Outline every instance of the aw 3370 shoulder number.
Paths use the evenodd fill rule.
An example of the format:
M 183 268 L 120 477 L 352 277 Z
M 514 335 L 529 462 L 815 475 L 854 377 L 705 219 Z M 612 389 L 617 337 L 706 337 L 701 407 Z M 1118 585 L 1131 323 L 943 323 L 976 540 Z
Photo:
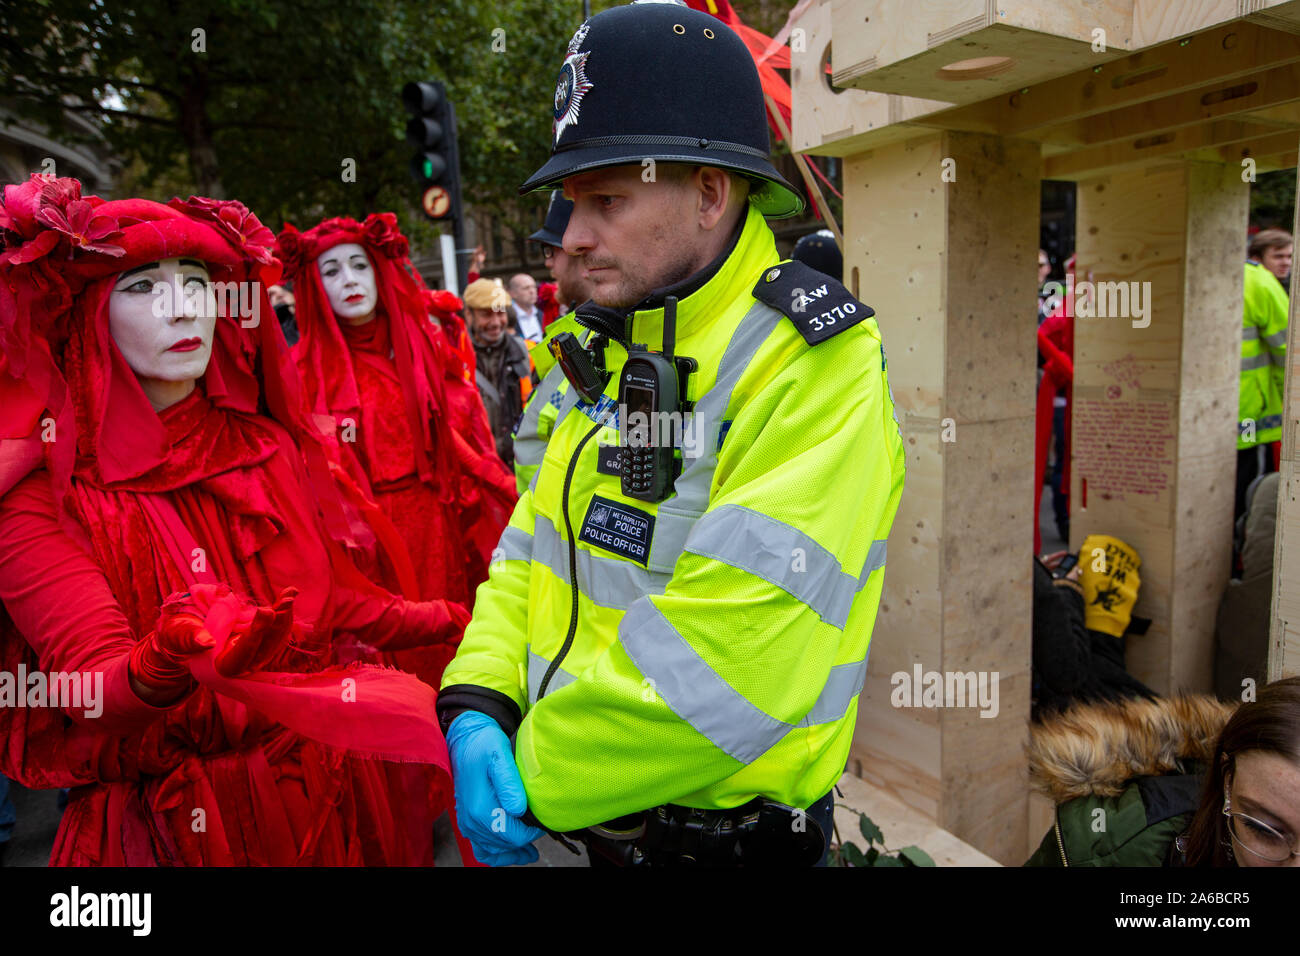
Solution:
M 814 331 L 819 331 L 828 326 L 834 325 L 837 319 L 841 319 L 856 312 L 856 305 L 852 303 L 846 303 L 843 307 L 837 306 L 811 319 L 811 324 Z

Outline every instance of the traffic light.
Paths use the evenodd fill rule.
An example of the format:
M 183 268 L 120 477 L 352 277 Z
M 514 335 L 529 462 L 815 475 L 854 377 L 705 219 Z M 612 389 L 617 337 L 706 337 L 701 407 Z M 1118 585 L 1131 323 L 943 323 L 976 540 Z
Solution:
M 448 100 L 444 85 L 439 82 L 409 82 L 402 89 L 403 102 L 411 117 L 407 124 L 406 137 L 418 150 L 411 160 L 411 173 L 421 187 L 421 204 L 427 216 L 435 221 L 454 220 L 459 224 L 461 209 L 459 163 L 454 106 Z

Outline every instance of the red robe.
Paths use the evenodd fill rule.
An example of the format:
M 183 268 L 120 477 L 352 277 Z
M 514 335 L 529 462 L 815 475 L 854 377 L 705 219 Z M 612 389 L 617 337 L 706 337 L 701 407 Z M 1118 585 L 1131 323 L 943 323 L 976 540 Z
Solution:
M 414 600 L 446 599 L 471 606 L 477 586 L 486 579 L 492 552 L 509 518 L 516 496 L 513 476 L 496 453 L 486 414 L 473 380 L 472 351 L 456 347 L 464 332 L 459 319 L 439 307 L 439 323 L 431 322 L 429 311 L 445 293 L 428 293 L 410 271 L 404 242 L 383 216 L 371 216 L 366 230 L 347 219 L 330 220 L 304 233 L 288 229 L 280 237 L 282 254 L 299 268 L 295 275 L 296 314 L 302 337 L 293 350 L 311 407 L 318 416 L 332 417 L 345 465 L 370 493 L 408 548 L 414 570 Z M 379 296 L 375 319 L 352 327 L 336 320 L 314 261 L 326 249 L 341 242 L 362 242 L 374 267 Z M 443 646 L 388 654 L 384 659 L 417 675 L 436 688 L 455 649 Z M 378 569 L 377 580 L 395 593 L 404 593 L 403 582 L 389 563 Z M 379 230 L 389 237 L 382 243 L 373 238 Z
M 325 534 L 312 509 L 299 451 L 282 427 L 268 418 L 217 408 L 197 391 L 160 415 L 174 448 L 165 465 L 141 479 L 104 486 L 79 469 L 69 499 L 86 539 L 79 543 L 59 523 L 47 470 L 33 472 L 0 501 L 0 597 L 26 641 L 0 640 L 0 669 L 104 673 L 103 715 L 93 720 L 48 709 L 0 709 L 1 769 L 29 788 L 74 787 L 56 839 L 51 865 L 430 864 L 432 808 L 446 799 L 447 779 L 430 768 L 349 757 L 312 742 L 243 705 L 200 688 L 172 709 L 157 709 L 136 698 L 127 681 L 126 651 L 154 627 L 162 601 L 193 579 L 178 563 L 191 551 L 168 540 L 149 505 L 154 496 L 175 509 L 214 576 L 267 605 L 285 585 L 302 588 L 294 613 L 306 636 L 300 647 L 284 649 L 267 670 L 307 673 L 366 655 L 347 634 L 354 632 L 370 644 L 419 640 L 430 610 L 369 588 Z

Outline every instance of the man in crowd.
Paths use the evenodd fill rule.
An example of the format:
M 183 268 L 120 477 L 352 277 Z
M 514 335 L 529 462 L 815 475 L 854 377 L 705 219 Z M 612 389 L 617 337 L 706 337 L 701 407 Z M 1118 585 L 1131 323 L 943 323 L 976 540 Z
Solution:
M 480 278 L 469 284 L 464 295 L 465 315 L 474 345 L 477 362 L 477 385 L 487 410 L 498 453 L 507 464 L 513 463 L 512 431 L 522 411 L 523 405 L 534 384 L 527 350 L 522 340 L 507 330 L 507 318 L 512 299 L 499 281 Z
M 543 327 L 547 327 L 559 316 L 570 313 L 579 305 L 591 298 L 589 283 L 584 278 L 580 260 L 565 253 L 562 247 L 563 237 L 573 209 L 573 202 L 563 197 L 562 190 L 553 191 L 543 227 L 528 237 L 541 245 L 545 263 L 555 281 L 542 287 L 538 295 L 545 300 Z
M 1246 492 L 1252 479 L 1277 469 L 1271 445 L 1280 441 L 1282 421 L 1289 302 L 1283 279 L 1289 276 L 1293 246 L 1292 236 L 1282 229 L 1267 229 L 1259 232 L 1250 240 L 1244 278 L 1243 328 L 1240 373 L 1238 458 L 1234 516 L 1240 517 L 1245 512 Z
M 512 301 L 510 307 L 513 317 L 513 323 L 518 329 L 521 336 L 529 342 L 539 342 L 542 338 L 542 312 L 537 305 L 538 293 L 536 281 L 527 273 L 519 273 L 510 278 L 508 288 L 509 296 Z
M 1280 228 L 1268 228 L 1257 233 L 1252 238 L 1249 245 L 1249 259 L 1258 262 L 1274 275 L 1284 287 L 1288 287 L 1293 255 L 1293 239 L 1290 233 Z

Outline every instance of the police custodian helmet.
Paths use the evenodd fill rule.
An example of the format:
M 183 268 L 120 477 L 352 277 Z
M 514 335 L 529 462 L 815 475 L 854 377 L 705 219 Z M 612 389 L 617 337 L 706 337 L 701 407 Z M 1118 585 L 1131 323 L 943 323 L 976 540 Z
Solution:
M 749 199 L 763 215 L 778 218 L 799 214 L 804 205 L 802 197 L 771 164 L 764 96 L 755 64 L 742 39 L 718 19 L 677 3 L 659 0 L 612 8 L 589 18 L 573 35 L 557 80 L 554 102 L 553 148 L 551 158 L 519 188 L 521 194 L 558 185 L 563 179 L 587 171 L 624 164 L 643 164 L 644 159 L 719 167 L 736 172 L 751 182 Z

